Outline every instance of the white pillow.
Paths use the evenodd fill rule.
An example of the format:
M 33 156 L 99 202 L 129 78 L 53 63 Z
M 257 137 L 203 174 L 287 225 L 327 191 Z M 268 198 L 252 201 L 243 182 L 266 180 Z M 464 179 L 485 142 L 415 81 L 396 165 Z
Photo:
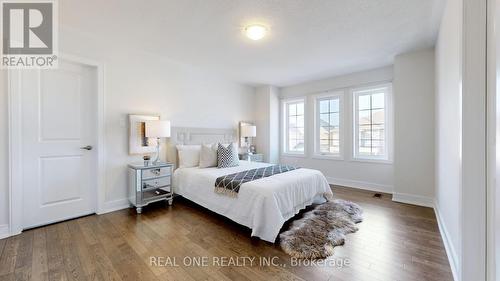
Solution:
M 176 147 L 178 151 L 179 163 L 179 168 L 183 168 L 194 167 L 199 166 L 201 145 L 177 145 Z
M 201 146 L 200 158 L 199 167 L 202 168 L 214 167 L 217 166 L 217 146 L 214 144 L 205 144 Z

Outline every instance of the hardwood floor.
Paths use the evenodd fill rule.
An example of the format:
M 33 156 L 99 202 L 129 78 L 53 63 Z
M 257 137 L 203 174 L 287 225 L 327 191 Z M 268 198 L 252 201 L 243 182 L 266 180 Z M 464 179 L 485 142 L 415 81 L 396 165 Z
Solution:
M 369 192 L 339 187 L 333 187 L 335 196 L 358 203 L 364 208 L 364 221 L 359 226 L 359 232 L 347 236 L 345 246 L 335 247 L 335 255 L 327 260 L 333 264 L 323 264 L 295 266 L 292 260 L 277 245 L 250 238 L 251 231 L 186 200 L 177 200 L 172 207 L 161 204 L 144 209 L 143 215 L 136 215 L 133 209 L 123 210 L 99 216 L 90 216 L 26 231 L 17 236 L 0 240 L 0 280 L 191 280 L 382 280 L 453 280 L 433 209 L 392 202 L 389 194 L 383 194 L 382 198 L 376 198 Z M 230 258 L 243 257 L 255 258 L 253 266 L 203 266 L 201 256 L 210 264 L 224 257 Z M 263 256 L 279 264 L 275 266 L 265 266 L 258 263 Z M 163 257 L 161 266 L 150 266 L 151 257 Z M 197 257 L 200 266 L 184 266 Z M 334 266 L 336 260 L 351 263 L 343 267 Z M 174 259 L 177 266 L 172 266 Z

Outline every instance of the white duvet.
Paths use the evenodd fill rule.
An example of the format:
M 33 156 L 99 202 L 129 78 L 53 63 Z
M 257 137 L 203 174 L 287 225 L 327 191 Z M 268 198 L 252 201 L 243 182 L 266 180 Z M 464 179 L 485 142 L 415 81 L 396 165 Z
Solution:
M 180 168 L 175 171 L 173 178 L 174 192 L 206 208 L 252 229 L 252 236 L 256 236 L 265 241 L 274 242 L 283 224 L 302 209 L 311 204 L 324 202 L 324 193 L 332 193 L 325 177 L 320 171 L 302 168 L 245 183 L 241 185 L 237 198 L 214 192 L 214 185 L 217 178 L 221 176 L 247 170 L 271 165 L 272 164 L 240 161 L 240 166 L 229 168 Z

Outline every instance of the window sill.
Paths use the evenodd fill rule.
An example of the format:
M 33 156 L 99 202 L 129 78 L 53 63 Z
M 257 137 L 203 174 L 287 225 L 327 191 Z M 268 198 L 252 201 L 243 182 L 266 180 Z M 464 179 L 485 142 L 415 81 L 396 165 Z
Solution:
M 356 162 L 362 162 L 366 163 L 381 164 L 392 165 L 393 163 L 393 161 L 391 160 L 383 159 L 379 159 L 361 158 L 354 158 L 349 161 Z
M 342 161 L 345 159 L 341 156 L 327 155 L 316 154 L 312 156 L 313 159 L 328 160 Z
M 304 158 L 308 157 L 305 154 L 304 152 L 304 154 L 294 153 L 281 153 L 281 157 L 291 157 Z

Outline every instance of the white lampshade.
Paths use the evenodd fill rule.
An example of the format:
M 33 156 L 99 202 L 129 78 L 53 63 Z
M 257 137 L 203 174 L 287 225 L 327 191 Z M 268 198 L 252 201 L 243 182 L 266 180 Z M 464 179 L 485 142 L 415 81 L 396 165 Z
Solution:
M 156 120 L 152 121 L 146 121 L 145 131 L 146 135 L 146 137 L 151 138 L 165 138 L 170 137 L 171 133 L 170 126 L 170 121 L 162 120 Z
M 256 137 L 256 126 L 251 125 L 249 126 L 241 126 L 241 136 L 244 137 Z

